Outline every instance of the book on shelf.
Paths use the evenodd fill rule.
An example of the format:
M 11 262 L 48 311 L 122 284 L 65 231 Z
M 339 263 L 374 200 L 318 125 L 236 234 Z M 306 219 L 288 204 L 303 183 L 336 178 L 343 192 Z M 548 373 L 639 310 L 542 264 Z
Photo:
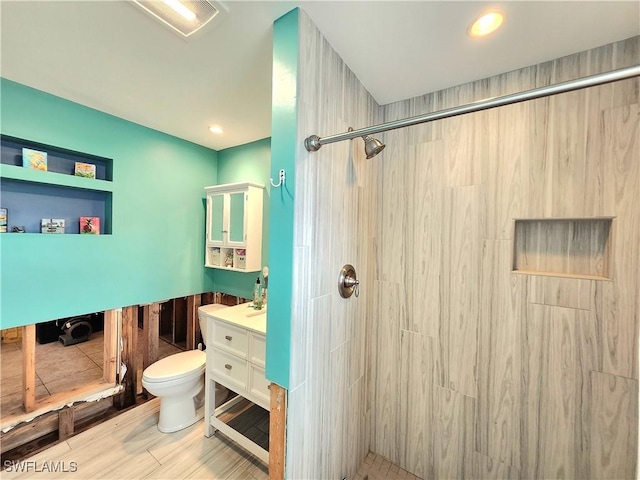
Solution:
M 48 218 L 41 220 L 41 233 L 54 234 L 65 234 L 65 219 L 58 219 Z
M 100 217 L 80 217 L 80 234 L 100 234 Z
M 80 162 L 75 162 L 75 176 L 78 176 L 86 178 L 96 178 L 96 165 L 92 164 Z
M 26 148 L 22 148 L 23 167 L 34 169 L 38 170 L 47 171 L 47 152 L 40 151 Z
M 6 233 L 8 230 L 8 209 L 6 208 L 0 208 L 0 233 Z

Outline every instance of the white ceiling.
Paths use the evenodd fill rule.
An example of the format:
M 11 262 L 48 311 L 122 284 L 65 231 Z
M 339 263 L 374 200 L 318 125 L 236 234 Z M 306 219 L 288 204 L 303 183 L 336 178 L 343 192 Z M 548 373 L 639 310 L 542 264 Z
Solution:
M 186 40 L 128 1 L 0 1 L 1 40 L 0 76 L 152 128 L 218 150 L 271 136 L 271 37 L 273 20 L 300 4 L 380 105 L 386 104 L 558 57 L 640 34 L 640 1 L 503 2 L 413 1 L 304 2 L 274 1 L 256 2 L 226 1 L 227 13 Z M 497 7 L 506 13 L 505 27 L 484 40 L 471 40 L 464 32 L 473 18 L 487 7 Z M 224 127 L 224 135 L 214 135 L 206 128 L 213 123 Z M 309 132 L 323 135 L 338 132 Z

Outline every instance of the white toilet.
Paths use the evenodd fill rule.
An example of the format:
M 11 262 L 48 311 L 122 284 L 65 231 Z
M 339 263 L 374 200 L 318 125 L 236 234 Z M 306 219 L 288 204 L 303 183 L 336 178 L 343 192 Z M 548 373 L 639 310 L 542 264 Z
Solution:
M 149 393 L 160 398 L 160 411 L 158 429 L 164 433 L 170 433 L 186 428 L 199 420 L 202 416 L 197 413 L 198 407 L 198 397 L 204 385 L 204 376 L 206 365 L 206 354 L 200 350 L 190 350 L 168 356 L 154 363 L 145 369 L 143 373 L 142 384 Z M 229 392 L 223 387 L 216 386 L 216 405 L 226 397 Z M 206 339 L 206 321 L 199 319 L 203 339 Z M 226 307 L 226 305 L 208 305 L 209 312 Z

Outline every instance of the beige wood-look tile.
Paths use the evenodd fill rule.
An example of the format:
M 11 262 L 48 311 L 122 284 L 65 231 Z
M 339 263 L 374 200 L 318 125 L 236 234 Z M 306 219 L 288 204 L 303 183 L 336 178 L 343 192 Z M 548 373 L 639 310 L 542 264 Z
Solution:
M 607 192 L 606 203 L 614 207 L 616 212 L 612 267 L 614 282 L 609 282 L 602 286 L 604 295 L 602 334 L 606 347 L 604 351 L 604 372 L 638 379 L 637 352 L 639 314 L 637 306 L 640 287 L 637 273 L 640 262 L 640 201 L 640 120 L 638 104 L 627 107 L 619 107 L 603 112 L 603 124 L 604 128 L 603 153 L 608 159 L 610 165 L 605 179 Z
M 478 388 L 476 442 L 476 451 L 507 465 L 520 465 L 518 442 L 520 435 L 520 373 L 522 369 L 520 356 L 521 332 L 520 320 L 526 312 L 525 295 L 528 278 L 510 273 L 511 253 L 511 242 L 507 240 L 495 241 L 487 240 L 483 242 L 481 290 L 481 315 L 479 327 L 478 358 Z
M 325 387 L 328 393 L 328 402 L 323 405 L 328 425 L 334 425 L 339 427 L 326 429 L 326 445 L 328 456 L 328 467 L 325 471 L 328 478 L 343 478 L 347 473 L 349 459 L 347 457 L 350 435 L 347 408 L 350 404 L 347 388 L 348 378 L 347 357 L 349 353 L 347 348 L 348 344 L 343 344 L 330 352 L 330 369 L 328 378 L 332 379 Z
M 576 415 L 578 388 L 581 373 L 577 369 L 579 350 L 576 332 L 577 310 L 529 304 L 527 317 L 523 333 L 526 342 L 523 346 L 523 367 L 526 373 L 523 377 L 523 428 L 521 444 L 522 448 L 521 467 L 536 469 L 535 475 L 541 478 L 573 477 L 576 472 L 576 429 L 580 428 L 576 423 L 578 419 Z
M 476 129 L 481 132 L 475 147 L 485 152 L 483 159 L 486 166 L 483 172 L 483 181 L 486 193 L 486 210 L 487 222 L 486 239 L 508 239 L 513 237 L 513 219 L 527 214 L 530 180 L 530 171 L 529 164 L 532 160 L 529 149 L 524 148 L 531 134 L 530 120 L 532 107 L 528 101 L 492 110 L 482 112 L 482 117 L 476 120 Z M 495 81 L 497 90 L 501 94 L 533 88 L 533 68 L 524 68 L 498 77 Z
M 447 176 L 449 186 L 462 186 L 477 185 L 481 183 L 482 169 L 484 153 L 482 146 L 484 138 L 474 123 L 485 116 L 481 113 L 471 114 L 473 120 L 466 117 L 455 117 L 445 120 L 445 128 L 447 132 L 444 143 L 444 157 L 447 161 Z
M 442 251 L 442 317 L 439 334 L 439 341 L 443 379 L 443 386 L 472 397 L 476 397 L 477 391 L 475 373 L 477 346 L 477 331 L 480 307 L 478 286 L 480 281 L 481 247 L 481 239 L 484 233 L 483 189 L 479 186 L 449 188 L 445 193 Z
M 625 40 L 621 41 L 614 44 L 614 65 L 615 69 L 637 65 L 640 57 L 640 34 Z M 638 77 L 624 81 L 614 83 L 614 90 L 612 106 L 615 107 L 640 103 L 640 82 Z
M 421 478 L 433 478 L 433 456 L 430 434 L 432 427 L 432 401 L 435 385 L 434 380 L 437 358 L 436 345 L 436 339 L 402 329 L 400 339 L 400 347 L 401 363 L 399 375 L 398 418 L 397 447 L 400 453 L 398 462 L 399 466 Z
M 443 150 L 442 142 L 438 141 L 416 145 L 416 162 L 413 193 L 410 206 L 413 229 L 413 248 L 407 253 L 411 278 L 408 284 L 412 293 L 410 307 L 406 329 L 433 337 L 438 337 L 442 312 L 441 287 L 441 273 L 442 265 L 439 259 L 442 248 L 443 211 L 445 188 L 441 180 L 444 176 L 444 165 L 442 160 Z
M 310 296 L 310 285 L 312 281 L 310 252 L 307 246 L 294 247 L 294 263 L 296 267 L 293 272 L 294 278 L 292 288 L 294 292 L 292 308 L 292 317 L 291 328 L 291 357 L 297 360 L 291 363 L 289 375 L 289 391 L 294 390 L 307 379 L 307 368 L 308 364 L 307 345 L 309 332 Z
M 308 396 L 307 391 L 308 381 L 301 382 L 293 389 L 287 390 L 287 423 L 293 427 L 287 429 L 286 446 L 286 451 L 287 473 L 293 478 L 310 478 L 309 471 L 317 471 L 318 456 L 306 457 L 302 456 L 300 451 L 308 451 L 310 441 L 313 435 L 309 430 L 316 426 L 309 421 L 311 406 L 307 401 Z M 293 426 L 305 425 L 305 428 L 297 428 Z
M 601 127 L 602 122 L 601 111 L 613 107 L 614 94 L 620 82 L 616 82 L 592 88 L 586 90 L 586 121 L 587 125 L 586 146 L 586 165 L 590 166 L 585 171 L 585 185 L 588 189 L 588 194 L 583 196 L 584 211 L 592 215 L 615 215 L 611 210 L 605 210 L 604 201 L 605 189 L 604 175 L 608 167 L 608 159 L 602 155 L 602 144 Z M 610 44 L 589 51 L 589 75 L 614 70 L 616 44 Z
M 388 145 L 383 152 L 384 161 L 380 164 L 382 168 L 377 187 L 380 198 L 378 217 L 378 246 L 379 280 L 395 283 L 403 283 L 407 280 L 408 254 L 412 252 L 413 239 L 411 233 L 413 229 L 413 223 L 408 220 L 409 211 L 414 207 L 408 205 L 408 197 L 411 193 L 410 186 L 414 183 L 411 174 L 413 170 L 414 147 L 403 148 L 399 145 Z
M 541 276 L 531 276 L 529 280 L 529 302 L 553 306 L 558 306 L 586 310 L 590 309 L 591 297 L 591 280 Z
M 526 142 L 522 144 L 529 152 L 528 166 L 529 170 L 528 184 L 529 196 L 526 200 L 528 215 L 534 218 L 538 218 L 550 216 L 552 211 L 552 198 L 548 193 L 551 189 L 553 171 L 552 158 L 548 152 L 549 146 L 553 138 L 553 130 L 549 127 L 551 106 L 551 97 L 546 97 L 528 102 L 529 106 L 528 131 Z M 537 66 L 535 74 L 535 86 L 540 87 L 552 84 L 553 62 L 546 62 Z
M 633 466 L 637 457 L 637 432 L 635 427 L 638 423 L 638 381 L 630 379 L 592 371 L 590 378 L 592 390 L 588 412 L 589 418 L 589 452 L 588 461 L 589 467 L 588 478 L 633 478 L 636 472 Z
M 347 458 L 355 461 L 355 463 L 347 462 L 345 472 L 348 478 L 352 478 L 355 474 L 357 468 L 365 458 L 369 450 L 367 430 L 367 419 L 364 398 L 370 393 L 365 388 L 364 378 L 361 378 L 351 385 L 347 393 L 348 397 L 347 416 L 346 420 L 348 427 L 348 433 L 346 439 L 346 448 Z
M 553 167 L 552 200 L 551 216 L 562 217 L 578 217 L 594 215 L 591 211 L 586 211 L 585 206 L 592 203 L 585 203 L 584 197 L 592 194 L 586 183 L 586 178 L 593 178 L 595 174 L 585 173 L 594 166 L 586 164 L 586 90 L 572 92 L 553 96 L 550 101 L 550 110 L 551 116 L 549 126 L 552 130 L 549 153 Z M 588 57 L 587 52 L 557 59 L 554 63 L 554 82 L 561 82 L 585 76 L 588 70 Z
M 470 478 L 473 470 L 474 419 L 475 400 L 458 392 L 435 386 L 434 391 L 434 397 L 432 427 L 433 460 L 434 478 Z
M 418 125 L 411 128 L 413 132 L 413 143 L 416 145 L 441 139 L 441 122 L 430 122 Z M 415 116 L 423 114 L 427 112 L 432 112 L 437 110 L 435 103 L 435 95 L 432 93 L 424 95 L 407 100 L 411 103 L 411 116 Z
M 537 478 L 532 474 L 526 469 L 522 470 L 517 468 L 503 463 L 475 451 L 473 454 L 473 473 L 470 478 L 477 480 L 527 480 Z
M 373 329 L 373 341 L 372 360 L 375 364 L 372 368 L 372 383 L 373 387 L 372 398 L 372 429 L 371 446 L 372 450 L 398 464 L 397 433 L 398 426 L 396 422 L 398 411 L 398 367 L 400 363 L 400 330 L 405 313 L 400 294 L 401 287 L 396 284 L 378 281 L 376 297 L 379 303 L 379 316 Z

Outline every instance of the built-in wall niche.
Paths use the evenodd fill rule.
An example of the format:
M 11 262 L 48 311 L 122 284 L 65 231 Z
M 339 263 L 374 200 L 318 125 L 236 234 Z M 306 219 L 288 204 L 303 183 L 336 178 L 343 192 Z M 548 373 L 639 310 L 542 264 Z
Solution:
M 556 218 L 516 219 L 514 230 L 513 273 L 597 279 L 604 280 L 612 278 L 611 264 L 612 226 L 614 217 L 594 217 L 590 218 Z
M 3 192 L 1 207 L 7 210 L 7 231 L 17 230 L 26 233 L 41 233 L 43 219 L 64 220 L 64 234 L 88 233 L 80 222 L 81 217 L 92 218 L 93 226 L 89 231 L 107 235 L 112 233 L 113 159 L 111 159 L 5 135 L 0 135 L 0 188 Z M 35 150 L 46 156 L 46 167 L 42 161 L 41 168 L 29 168 L 23 166 L 24 160 L 23 149 Z M 81 171 L 81 164 L 94 166 L 94 172 L 89 173 Z M 79 169 L 76 174 L 76 163 Z

